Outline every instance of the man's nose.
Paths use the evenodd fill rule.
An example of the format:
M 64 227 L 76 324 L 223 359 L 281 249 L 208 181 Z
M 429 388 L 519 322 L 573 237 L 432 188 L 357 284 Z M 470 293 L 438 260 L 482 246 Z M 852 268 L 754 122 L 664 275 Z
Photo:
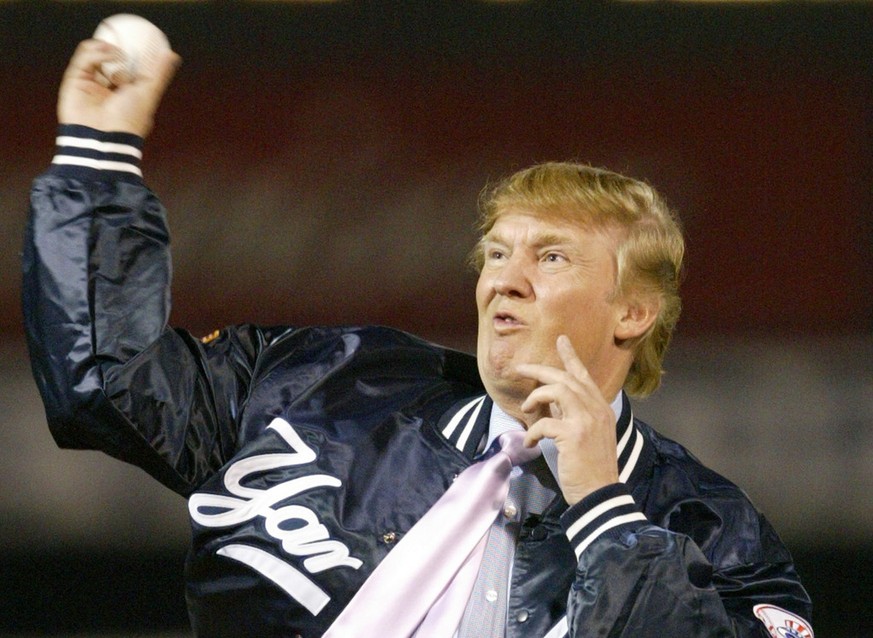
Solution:
M 513 255 L 509 257 L 496 275 L 494 281 L 494 288 L 496 292 L 504 296 L 524 298 L 532 295 L 532 288 L 529 273 L 530 265 L 520 256 Z

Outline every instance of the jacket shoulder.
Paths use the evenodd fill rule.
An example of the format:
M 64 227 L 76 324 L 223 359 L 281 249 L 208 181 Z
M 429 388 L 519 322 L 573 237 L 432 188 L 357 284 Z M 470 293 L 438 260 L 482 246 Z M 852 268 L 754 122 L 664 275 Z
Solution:
M 351 366 L 359 372 L 363 370 L 407 377 L 438 377 L 478 388 L 482 386 L 474 355 L 440 345 L 395 328 L 375 325 L 359 326 L 332 326 L 278 327 L 263 329 L 265 366 L 281 361 L 287 364 L 319 362 L 329 362 Z
M 637 425 L 654 447 L 654 456 L 645 510 L 650 520 L 667 529 L 690 536 L 717 569 L 742 564 L 791 562 L 791 556 L 771 525 L 742 488 L 718 472 L 705 465 L 683 445 L 659 433 L 647 424 L 637 421 Z

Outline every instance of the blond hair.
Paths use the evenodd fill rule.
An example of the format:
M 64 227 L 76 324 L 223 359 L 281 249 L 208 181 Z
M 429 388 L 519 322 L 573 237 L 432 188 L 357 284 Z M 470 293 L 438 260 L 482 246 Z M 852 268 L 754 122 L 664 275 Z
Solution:
M 485 189 L 480 199 L 480 236 L 487 234 L 501 214 L 510 209 L 519 209 L 580 224 L 595 230 L 618 230 L 620 238 L 616 250 L 617 275 L 613 294 L 616 299 L 629 294 L 655 295 L 659 300 L 659 312 L 649 330 L 629 344 L 634 350 L 634 359 L 624 384 L 625 391 L 634 396 L 647 396 L 660 386 L 663 360 L 681 311 L 679 289 L 684 251 L 684 239 L 678 218 L 650 184 L 614 172 L 577 163 L 548 162 L 522 170 Z M 479 271 L 484 261 L 480 244 L 471 256 L 474 265 Z

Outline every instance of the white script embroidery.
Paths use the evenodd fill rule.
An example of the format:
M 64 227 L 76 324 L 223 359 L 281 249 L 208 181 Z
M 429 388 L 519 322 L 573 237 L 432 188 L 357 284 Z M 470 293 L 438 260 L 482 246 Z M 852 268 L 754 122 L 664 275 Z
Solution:
M 326 474 L 314 474 L 300 477 L 263 489 L 243 486 L 244 479 L 254 473 L 310 463 L 316 459 L 315 451 L 307 445 L 287 421 L 276 417 L 267 428 L 276 431 L 294 451 L 289 453 L 261 454 L 234 462 L 225 473 L 224 485 L 233 496 L 197 493 L 188 500 L 191 519 L 203 526 L 219 528 L 242 524 L 258 516 L 264 517 L 267 534 L 281 542 L 282 550 L 294 556 L 307 556 L 302 563 L 308 572 L 315 573 L 342 566 L 358 569 L 363 561 L 350 556 L 348 547 L 342 542 L 330 539 L 330 533 L 311 509 L 300 505 L 291 505 L 275 508 L 276 503 L 317 487 L 341 487 L 341 480 Z M 295 568 L 282 560 L 257 548 L 241 544 L 233 544 L 220 549 L 218 553 L 244 563 L 272 580 L 316 616 L 330 599 L 317 585 Z

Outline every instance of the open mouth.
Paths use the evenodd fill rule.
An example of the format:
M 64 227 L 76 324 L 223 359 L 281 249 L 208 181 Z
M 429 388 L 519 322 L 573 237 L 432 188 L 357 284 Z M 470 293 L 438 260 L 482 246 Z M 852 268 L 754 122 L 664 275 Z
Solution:
M 501 326 L 519 326 L 523 323 L 515 316 L 509 313 L 503 312 L 499 312 L 495 314 L 494 319 L 495 323 Z

